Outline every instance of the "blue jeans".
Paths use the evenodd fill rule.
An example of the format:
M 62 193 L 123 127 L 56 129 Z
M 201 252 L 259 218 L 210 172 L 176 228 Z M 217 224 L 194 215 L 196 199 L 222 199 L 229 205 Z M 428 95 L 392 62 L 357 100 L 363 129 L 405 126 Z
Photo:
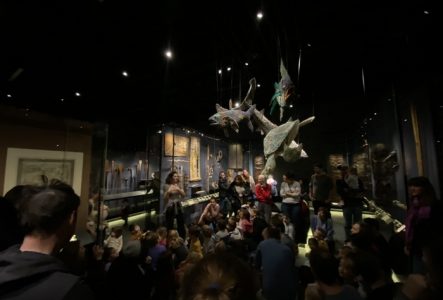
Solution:
M 351 229 L 353 224 L 362 220 L 362 212 L 363 208 L 360 206 L 347 206 L 343 207 L 343 215 L 345 223 L 345 231 L 346 239 L 349 239 L 351 233 Z
M 300 215 L 301 213 L 301 208 L 300 204 L 296 204 L 282 203 L 281 207 L 282 213 L 286 215 L 289 218 L 295 229 L 295 233 L 296 237 L 290 237 L 293 238 L 297 243 L 297 236 L 298 236 L 297 232 L 301 233 L 302 227 L 302 220 Z

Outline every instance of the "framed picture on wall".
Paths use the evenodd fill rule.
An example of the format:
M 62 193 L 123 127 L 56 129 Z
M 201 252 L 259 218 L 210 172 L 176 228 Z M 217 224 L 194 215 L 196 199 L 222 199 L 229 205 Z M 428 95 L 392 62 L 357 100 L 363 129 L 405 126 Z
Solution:
M 57 179 L 69 184 L 72 185 L 73 181 L 74 164 L 74 160 L 43 159 L 30 158 L 20 158 L 18 162 L 17 184 L 22 185 L 30 184 L 31 185 L 37 185 L 42 183 L 46 180 L 50 181 L 53 179 Z
M 44 180 L 58 179 L 63 181 L 72 186 L 75 192 L 79 195 L 81 194 L 83 167 L 83 152 L 58 151 L 20 148 L 8 148 L 7 152 L 5 172 L 4 189 L 3 193 L 7 192 L 16 185 L 27 184 L 42 184 Z
M 167 156 L 178 156 L 182 157 L 184 156 L 188 156 L 189 140 L 189 138 L 187 137 L 176 135 L 171 134 L 173 133 L 166 133 L 164 137 L 165 139 L 164 155 Z M 175 147 L 174 145 L 175 142 Z
M 190 181 L 196 181 L 201 180 L 200 166 L 200 139 L 197 137 L 191 137 L 190 150 Z

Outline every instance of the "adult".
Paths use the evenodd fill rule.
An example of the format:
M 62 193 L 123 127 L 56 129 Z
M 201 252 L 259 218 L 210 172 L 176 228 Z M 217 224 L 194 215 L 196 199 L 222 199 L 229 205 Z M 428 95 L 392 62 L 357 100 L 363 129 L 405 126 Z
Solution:
M 229 185 L 226 174 L 224 171 L 220 171 L 219 176 L 218 184 L 219 198 L 220 211 L 223 216 L 226 217 L 229 213 L 231 210 L 231 203 L 229 200 Z
M 165 181 L 163 197 L 164 198 L 165 218 L 166 226 L 168 230 L 174 229 L 174 219 L 177 223 L 177 230 L 182 238 L 186 238 L 186 231 L 185 227 L 184 222 L 183 210 L 181 202 L 185 196 L 185 192 L 181 188 L 179 184 L 179 176 L 177 172 L 173 171 L 168 174 L 168 175 Z
M 431 239 L 435 237 L 431 234 L 437 229 L 440 224 L 436 222 L 432 223 L 437 218 L 441 218 L 441 215 L 431 210 L 435 209 L 436 199 L 435 190 L 427 177 L 413 177 L 408 182 L 408 188 L 409 192 L 408 207 L 405 223 L 406 227 L 405 244 L 405 253 L 410 257 L 411 263 L 411 271 L 414 273 L 419 273 L 423 274 L 426 272 L 422 256 L 422 247 Z M 436 217 L 431 220 L 431 214 Z
M 234 214 L 237 214 L 239 209 L 240 209 L 241 205 L 246 204 L 250 201 L 252 200 L 252 193 L 249 184 L 244 181 L 242 176 L 241 175 L 237 175 L 232 183 L 230 184 L 229 189 L 229 195 L 231 203 L 231 209 Z
M 77 218 L 77 212 L 80 202 L 80 198 L 69 185 L 58 181 L 52 181 L 46 188 L 32 196 L 21 208 L 20 217 L 24 232 L 24 238 L 22 243 L 11 247 L 0 254 L 0 299 L 93 299 L 92 291 L 83 283 L 78 276 L 71 274 L 65 265 L 55 256 L 62 248 L 67 247 L 75 229 Z
M 342 204 L 343 215 L 345 222 L 345 234 L 347 240 L 351 234 L 351 229 L 353 224 L 362 220 L 363 206 L 364 200 L 362 194 L 364 189 L 362 182 L 356 175 L 351 173 L 348 166 L 338 166 L 338 168 L 341 172 L 341 178 L 336 181 L 337 192 L 341 198 L 343 205 Z
M 253 177 L 249 174 L 248 170 L 244 169 L 243 170 L 241 174 L 241 175 L 243 178 L 244 182 L 248 184 L 253 195 L 255 195 L 255 181 Z
M 209 202 L 205 207 L 199 219 L 198 224 L 201 226 L 206 224 L 210 224 L 211 225 L 213 230 L 215 230 L 218 218 L 220 217 L 220 206 L 217 202 L 215 197 L 211 197 L 210 201 Z
M 262 271 L 262 284 L 263 294 L 266 299 L 281 300 L 291 300 L 296 298 L 297 292 L 297 276 L 294 263 L 295 259 L 293 251 L 286 245 L 281 242 L 281 232 L 279 228 L 270 225 L 263 233 L 264 240 L 258 245 L 256 255 L 256 266 Z
M 289 217 L 292 223 L 295 227 L 295 240 L 298 244 L 302 240 L 300 235 L 303 225 L 301 213 L 301 196 L 300 198 L 301 191 L 301 187 L 298 181 L 296 181 L 293 173 L 289 172 L 283 175 L 283 181 L 281 185 L 280 194 L 282 198 L 282 203 L 281 207 L 282 213 Z
M 258 178 L 258 183 L 257 183 L 255 188 L 256 198 L 258 201 L 258 210 L 263 213 L 266 221 L 268 223 L 270 222 L 272 211 L 272 203 L 273 205 L 272 196 L 272 186 L 269 184 L 267 184 L 265 175 L 259 175 Z
M 314 214 L 317 215 L 319 207 L 324 207 L 330 210 L 331 204 L 330 195 L 333 187 L 333 183 L 331 177 L 327 175 L 323 166 L 317 163 L 313 168 L 314 173 L 311 177 L 309 184 L 309 196 L 312 202 L 314 210 Z

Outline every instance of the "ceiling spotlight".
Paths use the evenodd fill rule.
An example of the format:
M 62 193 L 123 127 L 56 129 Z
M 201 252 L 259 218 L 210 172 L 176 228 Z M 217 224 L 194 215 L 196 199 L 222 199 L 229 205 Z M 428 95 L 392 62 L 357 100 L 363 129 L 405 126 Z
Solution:
M 237 102 L 235 103 L 235 107 L 239 107 L 240 104 Z
M 249 65 L 248 62 L 245 62 L 245 66 L 248 66 Z
M 165 55 L 168 59 L 172 59 L 173 55 L 171 50 L 167 50 L 165 51 Z
M 428 10 L 424 10 L 424 14 L 429 15 L 429 11 Z
M 64 98 L 61 98 L 60 101 L 63 102 L 64 102 Z
M 306 44 L 308 45 L 306 46 L 311 47 L 311 44 L 309 43 Z
M 218 72 L 218 74 L 222 74 L 222 69 L 219 69 Z
M 82 95 L 78 92 L 75 92 L 75 96 L 80 97 Z
M 257 14 L 257 19 L 260 20 L 263 18 L 263 14 L 260 10 Z
M 402 121 L 407 122 L 409 120 L 406 118 Z
M 290 104 L 289 107 L 292 108 L 293 108 L 293 104 Z
M 377 112 L 374 112 L 374 116 L 378 115 L 377 114 Z
M 12 95 L 10 94 L 5 95 L 8 97 L 6 98 L 12 98 Z
M 227 71 L 231 71 L 231 67 L 227 67 Z
M 260 88 L 262 86 L 259 84 L 257 84 L 257 87 Z
M 124 77 L 128 77 L 128 73 L 125 71 L 123 71 L 122 74 Z

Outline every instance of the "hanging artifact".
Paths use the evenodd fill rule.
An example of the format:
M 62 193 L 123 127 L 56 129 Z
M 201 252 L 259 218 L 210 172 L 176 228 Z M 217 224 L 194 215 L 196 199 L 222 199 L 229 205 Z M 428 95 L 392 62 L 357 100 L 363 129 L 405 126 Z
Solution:
M 251 118 L 255 125 L 256 130 L 265 135 L 264 142 L 264 153 L 267 160 L 262 172 L 263 175 L 271 174 L 275 168 L 276 164 L 276 157 L 281 156 L 287 162 L 294 162 L 303 157 L 308 157 L 307 153 L 301 148 L 303 148 L 302 144 L 295 143 L 295 138 L 298 136 L 299 128 L 312 122 L 316 118 L 313 116 L 301 122 L 298 120 L 291 120 L 279 126 L 273 123 L 264 116 L 263 112 L 258 111 L 252 103 L 253 97 L 256 87 L 256 80 L 254 78 L 250 80 L 250 86 L 248 94 L 240 106 L 236 108 L 232 108 L 232 104 L 230 104 L 230 111 L 235 111 L 244 110 L 251 111 Z M 213 124 L 215 125 L 222 126 L 221 124 Z
M 239 131 L 239 127 L 238 123 L 242 121 L 246 120 L 249 129 L 253 131 L 254 129 L 250 119 L 253 112 L 255 108 L 255 105 L 251 105 L 253 96 L 255 92 L 255 78 L 250 81 L 250 88 L 246 96 L 242 102 L 238 107 L 232 107 L 232 100 L 229 101 L 229 109 L 224 108 L 218 104 L 216 104 L 216 113 L 209 118 L 210 124 L 212 126 L 218 126 L 223 129 L 226 137 L 228 137 L 229 133 L 228 129 L 230 128 L 238 133 Z M 251 81 L 254 80 L 254 88 L 252 88 Z
M 284 118 L 284 114 L 286 110 L 290 107 L 291 98 L 293 97 L 295 87 L 282 61 L 281 60 L 280 67 L 280 72 L 281 78 L 279 83 L 274 83 L 275 92 L 270 102 L 271 109 L 270 110 L 270 115 L 272 116 L 279 111 L 279 119 L 281 123 Z

